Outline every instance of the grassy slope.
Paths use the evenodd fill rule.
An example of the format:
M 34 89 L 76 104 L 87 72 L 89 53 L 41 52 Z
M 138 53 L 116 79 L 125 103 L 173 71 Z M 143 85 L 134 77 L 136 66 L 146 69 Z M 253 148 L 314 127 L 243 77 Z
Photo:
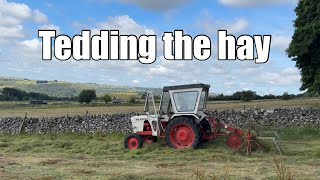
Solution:
M 94 135 L 88 134 L 40 135 L 22 135 L 18 136 L 4 135 L 0 136 L 0 179 L 19 179 L 23 178 L 38 179 L 68 178 L 77 179 L 86 179 L 90 178 L 103 179 L 199 179 L 213 177 L 217 177 L 221 179 L 276 179 L 277 176 L 274 158 L 281 159 L 286 167 L 290 168 L 290 172 L 296 177 L 300 179 L 317 179 L 320 175 L 320 149 L 319 145 L 320 141 L 319 135 L 320 133 L 301 136 L 303 132 L 294 133 L 290 132 L 286 132 L 280 133 L 283 139 L 283 150 L 285 155 L 281 157 L 275 155 L 274 151 L 265 152 L 259 151 L 248 157 L 237 153 L 227 148 L 224 139 L 217 140 L 207 144 L 203 144 L 201 148 L 196 150 L 189 149 L 183 150 L 177 150 L 168 148 L 163 140 L 151 145 L 145 145 L 143 149 L 133 151 L 129 151 L 123 148 L 123 141 L 124 135 L 120 134 L 98 134 Z M 296 139 L 297 134 L 300 138 Z M 309 139 L 306 142 L 304 138 Z
M 56 103 L 52 103 L 48 105 L 42 106 L 29 107 L 27 104 L 29 102 L 0 102 L 0 117 L 17 117 L 15 116 L 24 117 L 27 112 L 29 117 L 59 116 L 72 115 L 76 115 L 85 114 L 87 110 L 91 114 L 111 114 L 116 113 L 139 112 L 143 112 L 143 104 L 129 105 L 107 105 L 102 102 L 94 104 L 88 105 L 80 105 L 76 102 Z M 245 109 L 259 107 L 268 109 L 286 107 L 286 108 L 299 107 L 320 107 L 320 98 L 310 98 L 308 99 L 295 99 L 286 101 L 282 100 L 269 100 L 246 102 L 210 102 L 207 109 L 212 110 L 234 109 L 243 110 L 245 105 Z
M 125 96 L 126 99 L 129 93 L 129 96 L 137 94 L 139 92 L 149 91 L 153 91 L 154 93 L 159 94 L 161 90 L 156 88 L 129 87 L 125 86 L 114 86 L 106 85 L 91 83 L 81 83 L 59 82 L 55 82 L 51 81 L 46 84 L 37 84 L 35 80 L 24 79 L 20 78 L 8 78 L 0 77 L 0 89 L 7 87 L 13 87 L 18 88 L 24 90 L 28 92 L 34 92 L 46 94 L 50 96 L 59 97 L 66 97 L 77 96 L 81 90 L 86 89 L 95 89 L 99 97 L 104 94 L 115 93 L 115 97 L 119 97 L 117 93 L 118 92 L 122 92 Z

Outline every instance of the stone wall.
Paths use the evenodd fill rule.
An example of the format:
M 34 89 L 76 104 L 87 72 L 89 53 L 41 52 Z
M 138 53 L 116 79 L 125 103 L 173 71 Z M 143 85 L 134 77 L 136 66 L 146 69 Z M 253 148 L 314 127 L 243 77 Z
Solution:
M 27 133 L 37 133 L 41 134 L 50 133 L 58 133 L 69 132 L 84 133 L 107 132 L 105 133 L 124 132 L 126 133 L 131 131 L 131 126 L 130 119 L 133 115 L 139 115 L 135 113 L 127 113 L 129 114 L 97 115 L 67 117 L 45 118 L 6 118 L 0 119 L 0 133 L 8 133 L 12 134 Z M 228 124 L 243 128 L 277 128 L 300 127 L 308 126 L 311 127 L 320 127 L 320 109 L 309 109 L 296 108 L 292 109 L 276 109 L 272 110 L 258 109 L 252 109 L 245 111 L 232 110 L 210 111 L 207 112 L 210 117 L 217 117 L 222 121 Z

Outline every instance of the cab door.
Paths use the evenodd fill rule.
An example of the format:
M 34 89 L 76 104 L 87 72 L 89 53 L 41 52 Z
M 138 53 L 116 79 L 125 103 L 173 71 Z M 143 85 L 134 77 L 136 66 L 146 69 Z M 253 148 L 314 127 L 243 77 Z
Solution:
M 151 126 L 152 130 L 152 135 L 154 136 L 158 136 L 159 128 L 159 115 L 157 110 L 155 104 L 154 98 L 152 92 L 148 92 L 146 96 L 144 111 L 148 117 L 148 120 Z

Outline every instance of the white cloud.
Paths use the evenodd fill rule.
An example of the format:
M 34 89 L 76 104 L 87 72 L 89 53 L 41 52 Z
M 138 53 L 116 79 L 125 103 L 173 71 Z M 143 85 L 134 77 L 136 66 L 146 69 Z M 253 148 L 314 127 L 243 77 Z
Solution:
M 242 18 L 238 19 L 237 19 L 233 22 L 229 24 L 227 24 L 225 25 L 227 30 L 231 33 L 239 33 L 245 31 L 249 28 L 249 22 L 245 19 L 240 19 Z
M 37 23 L 41 23 L 45 24 L 48 23 L 48 19 L 46 15 L 38 10 L 34 10 L 33 13 L 34 21 Z
M 39 27 L 41 28 L 38 29 L 45 30 L 56 30 L 56 33 L 59 34 L 61 33 L 60 27 L 52 24 L 45 24 Z
M 1 18 L 0 25 L 0 42 L 11 41 L 12 39 L 16 39 L 25 37 L 24 27 L 24 23 L 29 22 L 27 21 L 38 23 L 44 23 L 48 22 L 47 16 L 38 10 L 32 10 L 30 7 L 23 3 L 8 2 L 7 0 L 0 0 L 0 20 Z
M 133 80 L 132 83 L 137 84 L 141 83 L 140 82 L 139 80 Z
M 237 18 L 231 21 L 221 20 L 214 18 L 210 16 L 209 12 L 205 11 L 202 14 L 201 19 L 196 23 L 197 25 L 200 29 L 204 29 L 208 34 L 216 34 L 218 30 L 227 30 L 229 34 L 230 33 L 234 34 L 238 34 L 246 32 L 249 28 L 250 24 L 249 23 L 246 19 L 242 18 Z
M 119 0 L 122 2 L 127 3 L 134 4 L 142 8 L 152 10 L 161 11 L 165 11 L 170 9 L 177 8 L 186 4 L 192 1 L 193 0 Z
M 168 68 L 163 66 L 164 65 L 158 65 L 155 67 L 150 68 L 148 74 L 151 76 L 155 76 L 159 75 L 166 76 L 170 74 L 171 72 L 172 74 L 172 70 Z
M 112 78 L 107 81 L 113 82 L 117 82 L 119 80 L 113 79 Z
M 0 0 L 0 12 L 4 14 L 7 14 L 8 16 L 12 16 L 16 17 L 20 19 L 30 19 L 32 16 L 32 11 L 26 4 L 20 3 L 9 2 L 6 0 Z
M 120 34 L 132 34 L 139 35 L 144 34 L 151 35 L 155 34 L 155 31 L 152 29 L 148 28 L 145 26 L 141 25 L 136 22 L 131 18 L 127 15 L 122 15 L 124 16 L 120 16 L 110 17 L 109 16 L 108 21 L 104 22 L 97 23 L 95 28 L 93 28 L 93 32 L 97 34 L 102 29 L 108 29 L 113 30 L 111 29 L 119 30 L 120 32 Z
M 226 72 L 224 68 L 221 64 L 217 64 L 217 63 L 213 65 L 214 66 L 210 68 L 209 73 L 211 73 L 215 75 L 220 74 L 218 75 L 222 74 L 226 74 Z
M 13 26 L 21 23 L 22 20 L 13 16 L 8 16 L 3 13 L 2 14 L 0 10 L 0 17 L 1 21 L 0 22 L 0 26 L 5 26 L 3 25 L 9 26 Z
M 284 53 L 287 48 L 288 48 L 291 41 L 291 37 L 287 36 L 276 35 L 272 36 L 271 46 L 273 49 Z
M 88 29 L 88 25 L 81 23 L 77 21 L 73 21 L 71 25 L 72 25 L 73 28 L 78 29 Z
M 21 45 L 27 49 L 32 51 L 36 51 L 40 49 L 41 49 L 41 42 L 37 39 L 33 39 L 31 40 L 25 40 L 20 43 Z
M 259 80 L 259 81 L 268 83 L 268 84 L 281 86 L 288 85 L 295 85 L 300 83 L 301 76 L 300 75 L 298 69 L 289 67 L 285 69 L 280 72 L 267 72 L 262 74 L 260 79 Z
M 23 28 L 23 26 L 21 25 L 14 25 L 16 26 L 3 27 L 5 26 L 0 26 L 0 41 L 1 39 L 2 38 L 20 38 L 24 37 Z
M 218 2 L 224 5 L 232 7 L 258 7 L 270 5 L 275 5 L 288 4 L 292 4 L 297 2 L 297 0 L 218 0 Z

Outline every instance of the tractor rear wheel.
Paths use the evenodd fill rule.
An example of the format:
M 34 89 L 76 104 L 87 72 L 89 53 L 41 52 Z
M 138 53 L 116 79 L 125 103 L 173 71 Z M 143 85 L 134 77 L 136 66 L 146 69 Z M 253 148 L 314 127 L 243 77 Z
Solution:
M 141 136 L 138 134 L 131 134 L 127 135 L 124 141 L 124 144 L 125 148 L 132 150 L 135 149 L 142 148 L 143 144 L 143 140 Z
M 243 138 L 238 135 L 234 134 L 230 134 L 227 138 L 227 144 L 229 148 L 234 149 L 238 149 L 243 143 L 244 142 Z
M 197 148 L 199 143 L 201 140 L 201 133 L 199 125 L 191 118 L 187 117 L 180 117 L 170 121 L 166 129 L 165 136 L 166 142 L 168 145 L 170 147 L 179 149 L 191 147 L 192 148 Z

